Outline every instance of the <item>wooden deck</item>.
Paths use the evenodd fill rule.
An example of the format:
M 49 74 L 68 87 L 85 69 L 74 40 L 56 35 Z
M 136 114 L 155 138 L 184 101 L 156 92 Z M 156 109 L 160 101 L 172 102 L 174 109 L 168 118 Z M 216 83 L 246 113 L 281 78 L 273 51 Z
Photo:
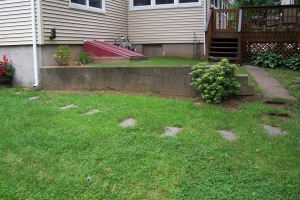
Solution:
M 300 5 L 283 5 L 279 6 L 240 7 L 239 9 L 211 9 L 209 13 L 207 26 L 205 27 L 206 43 L 206 59 L 213 59 L 223 57 L 222 54 L 232 60 L 236 60 L 237 63 L 242 63 L 249 62 L 251 58 L 261 52 L 272 50 L 287 57 L 291 56 L 295 54 L 300 54 Z M 237 44 L 236 51 L 232 49 L 232 46 L 225 45 L 229 39 L 237 39 Z M 220 42 L 219 46 L 215 44 L 216 38 Z

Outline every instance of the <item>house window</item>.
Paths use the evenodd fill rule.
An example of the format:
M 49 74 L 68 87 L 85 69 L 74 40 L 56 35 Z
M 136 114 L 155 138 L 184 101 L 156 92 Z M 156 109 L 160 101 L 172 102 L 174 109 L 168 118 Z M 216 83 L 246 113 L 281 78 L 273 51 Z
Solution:
M 156 5 L 167 4 L 174 4 L 174 0 L 156 0 Z
M 69 7 L 71 8 L 82 9 L 91 11 L 100 12 L 104 12 L 104 10 L 105 0 L 70 0 L 70 2 Z
M 198 0 L 179 0 L 179 3 L 187 3 L 198 2 Z
M 133 5 L 136 6 L 144 6 L 151 5 L 151 0 L 133 0 Z
M 201 1 L 203 0 L 130 0 L 131 9 L 144 9 L 161 8 L 165 8 L 164 4 L 165 5 L 169 7 L 186 6 L 194 6 L 196 5 L 201 6 Z

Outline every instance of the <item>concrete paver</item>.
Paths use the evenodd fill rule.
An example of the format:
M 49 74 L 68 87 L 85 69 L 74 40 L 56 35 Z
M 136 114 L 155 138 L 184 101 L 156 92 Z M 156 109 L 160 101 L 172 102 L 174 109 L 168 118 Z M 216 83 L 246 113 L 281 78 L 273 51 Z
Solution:
M 178 132 L 182 130 L 182 128 L 174 127 L 169 127 L 169 126 L 165 128 L 165 131 L 162 135 L 161 133 L 161 137 L 168 136 L 176 136 Z
M 224 130 L 218 130 L 218 131 L 225 139 L 232 140 L 236 139 L 236 137 L 234 133 L 230 131 Z
M 120 126 L 125 127 L 131 127 L 135 125 L 136 121 L 136 120 L 132 118 L 129 118 L 125 120 L 120 123 Z
M 250 65 L 245 65 L 245 67 L 256 81 L 261 89 L 263 90 L 263 94 L 264 98 L 279 98 L 286 99 L 290 100 L 297 101 L 297 99 L 291 95 L 289 93 L 281 84 L 266 71 L 262 68 L 261 67 L 257 67 Z

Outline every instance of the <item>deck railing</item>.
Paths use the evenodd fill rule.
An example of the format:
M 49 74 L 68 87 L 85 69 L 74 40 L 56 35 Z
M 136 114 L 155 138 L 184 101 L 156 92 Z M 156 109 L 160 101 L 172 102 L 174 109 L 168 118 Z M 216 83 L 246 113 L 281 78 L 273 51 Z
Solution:
M 249 62 L 253 56 L 258 54 L 260 52 L 264 52 L 272 50 L 285 56 L 285 57 L 289 57 L 295 54 L 300 54 L 300 5 L 281 5 L 277 6 L 268 6 L 246 7 L 241 7 L 238 9 L 211 9 L 207 26 L 205 30 L 206 36 L 206 46 L 209 46 L 209 42 L 211 37 L 219 38 L 222 37 L 226 38 L 227 37 L 239 38 L 239 61 L 245 62 Z
M 241 7 L 241 21 L 239 21 L 241 29 L 239 31 L 241 35 L 241 41 L 242 61 L 245 62 L 250 61 L 251 57 L 255 55 L 260 52 L 265 52 L 271 50 L 281 54 L 287 57 L 300 53 L 300 5 L 282 5 L 278 6 L 270 6 L 248 7 Z

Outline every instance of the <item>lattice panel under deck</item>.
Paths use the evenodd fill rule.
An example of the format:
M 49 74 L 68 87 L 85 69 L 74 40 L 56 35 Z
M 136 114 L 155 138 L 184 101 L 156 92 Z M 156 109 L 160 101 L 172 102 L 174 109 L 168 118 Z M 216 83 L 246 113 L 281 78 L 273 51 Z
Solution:
M 257 42 L 243 42 L 242 45 L 242 61 L 248 61 L 254 56 L 261 52 L 265 52 L 271 50 L 278 54 L 282 54 L 283 56 L 287 58 L 294 55 L 295 54 L 300 54 L 300 42 L 286 43 L 271 43 L 265 42 L 267 43 Z

